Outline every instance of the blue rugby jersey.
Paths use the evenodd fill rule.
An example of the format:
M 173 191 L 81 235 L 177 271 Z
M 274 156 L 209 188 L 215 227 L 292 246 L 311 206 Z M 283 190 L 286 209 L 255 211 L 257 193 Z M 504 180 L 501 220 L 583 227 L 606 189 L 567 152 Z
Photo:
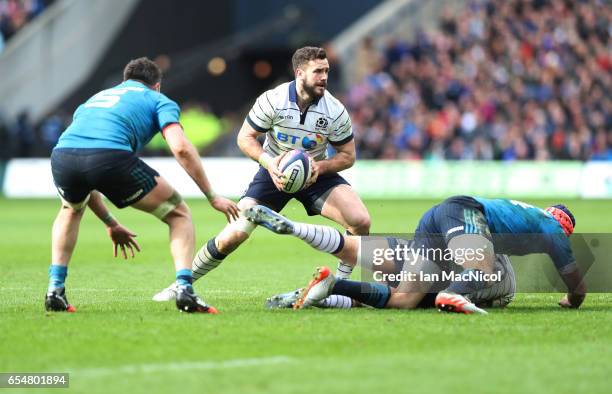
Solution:
M 112 88 L 99 92 L 77 108 L 74 114 L 72 123 L 61 136 L 55 148 L 88 148 L 117 149 L 138 152 L 161 130 L 167 125 L 179 122 L 180 109 L 176 103 L 157 91 L 151 89 L 142 83 L 134 80 L 128 80 Z
M 560 272 L 572 270 L 575 262 L 569 239 L 565 234 L 560 224 L 545 210 L 520 201 L 503 199 L 490 199 L 474 197 L 484 208 L 485 217 L 492 234 L 502 234 L 494 236 L 496 253 L 502 253 L 512 255 L 524 255 L 534 253 L 545 253 L 549 255 Z

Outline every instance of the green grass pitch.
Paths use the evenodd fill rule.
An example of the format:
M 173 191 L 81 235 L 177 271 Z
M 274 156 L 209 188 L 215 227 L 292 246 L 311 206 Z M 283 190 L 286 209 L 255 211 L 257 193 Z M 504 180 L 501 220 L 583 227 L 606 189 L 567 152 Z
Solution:
M 43 305 L 50 251 L 50 228 L 59 205 L 55 200 L 1 200 L 0 205 L 0 372 L 70 372 L 70 389 L 51 392 L 114 393 L 187 393 L 276 393 L 439 392 L 454 393 L 487 392 L 589 393 L 609 392 L 612 354 L 612 294 L 591 294 L 580 311 L 566 311 L 555 306 L 561 294 L 521 294 L 507 310 L 495 310 L 488 316 L 443 315 L 435 311 L 341 310 L 269 311 L 262 308 L 265 297 L 304 285 L 316 265 L 327 264 L 335 268 L 336 262 L 291 238 L 281 237 L 260 229 L 215 272 L 195 284 L 196 291 L 220 310 L 219 316 L 179 314 L 172 303 L 158 304 L 149 300 L 153 294 L 175 280 L 167 245 L 167 229 L 153 218 L 130 209 L 113 211 L 124 224 L 137 233 L 143 251 L 133 261 L 113 260 L 111 246 L 101 225 L 90 212 L 85 217 L 67 281 L 68 296 L 79 312 L 73 314 L 45 314 Z M 367 201 L 373 220 L 373 232 L 409 232 L 433 201 L 372 201 Z M 577 232 L 610 232 L 612 228 L 612 201 L 570 201 L 578 221 Z M 213 212 L 204 200 L 191 200 L 200 245 L 223 227 L 222 215 Z M 292 204 L 283 212 L 292 218 L 328 224 L 323 218 L 307 218 L 298 204 Z M 46 392 L 42 389 L 20 389 L 13 392 Z M 533 201 L 540 206 L 552 201 Z

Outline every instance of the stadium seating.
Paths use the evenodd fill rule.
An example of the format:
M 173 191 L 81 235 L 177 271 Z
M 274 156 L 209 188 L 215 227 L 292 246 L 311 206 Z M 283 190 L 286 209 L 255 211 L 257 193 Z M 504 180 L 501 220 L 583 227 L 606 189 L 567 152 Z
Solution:
M 612 100 L 609 93 L 612 88 L 609 26 L 612 20 L 611 9 L 598 1 L 512 1 L 473 1 L 458 15 L 447 12 L 441 17 L 438 28 L 432 32 L 418 32 L 412 41 L 394 37 L 380 50 L 375 49 L 370 40 L 364 40 L 357 57 L 361 69 L 368 69 L 363 78 L 347 91 L 347 102 L 351 110 L 361 158 L 399 159 L 566 160 L 612 159 Z
M 612 9 L 599 0 L 573 2 L 560 0 L 508 1 L 472 0 L 463 9 L 449 8 L 441 14 L 436 28 L 416 32 L 410 40 L 400 32 L 387 39 L 383 45 L 368 38 L 364 39 L 354 58 L 357 78 L 345 91 L 334 91 L 350 109 L 360 159 L 439 160 L 612 160 L 612 59 L 609 53 Z M 0 140 L 12 141 L 0 151 L 1 157 L 46 156 L 57 135 L 53 127 L 60 121 L 66 124 L 71 120 L 67 114 L 52 114 L 50 119 L 31 125 L 26 118 L 0 120 Z M 226 124 L 221 135 L 232 129 L 237 132 L 242 119 L 239 115 L 232 123 Z M 219 152 L 240 153 L 221 145 Z M 164 153 L 154 147 L 148 154 Z M 233 137 L 220 144 L 234 144 Z

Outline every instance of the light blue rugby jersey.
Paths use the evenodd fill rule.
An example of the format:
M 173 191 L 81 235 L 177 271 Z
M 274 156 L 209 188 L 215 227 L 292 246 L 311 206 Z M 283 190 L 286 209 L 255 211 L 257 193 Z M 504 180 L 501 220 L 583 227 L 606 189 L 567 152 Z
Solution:
M 505 236 L 497 237 L 499 244 L 495 242 L 496 252 L 512 255 L 524 255 L 532 253 L 548 253 L 559 271 L 568 270 L 573 268 L 575 261 L 569 240 L 559 223 L 545 210 L 520 201 L 503 199 L 490 199 L 474 197 L 484 208 L 485 216 L 492 234 L 511 234 L 515 236 Z
M 180 109 L 176 103 L 157 91 L 151 89 L 142 83 L 134 80 L 128 80 L 112 88 L 99 92 L 77 108 L 74 114 L 72 123 L 61 136 L 55 148 L 88 148 L 117 149 L 138 152 L 161 130 L 167 125 L 179 122 Z

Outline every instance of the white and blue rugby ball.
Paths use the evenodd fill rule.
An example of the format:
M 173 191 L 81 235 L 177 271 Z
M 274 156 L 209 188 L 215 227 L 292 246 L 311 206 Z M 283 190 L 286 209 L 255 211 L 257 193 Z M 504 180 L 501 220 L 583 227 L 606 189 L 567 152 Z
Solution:
M 285 183 L 283 189 L 284 192 L 292 194 L 302 190 L 305 184 L 310 177 L 311 173 L 311 167 L 308 154 L 303 151 L 295 149 L 286 154 L 280 162 L 279 164 L 279 168 L 285 179 Z

